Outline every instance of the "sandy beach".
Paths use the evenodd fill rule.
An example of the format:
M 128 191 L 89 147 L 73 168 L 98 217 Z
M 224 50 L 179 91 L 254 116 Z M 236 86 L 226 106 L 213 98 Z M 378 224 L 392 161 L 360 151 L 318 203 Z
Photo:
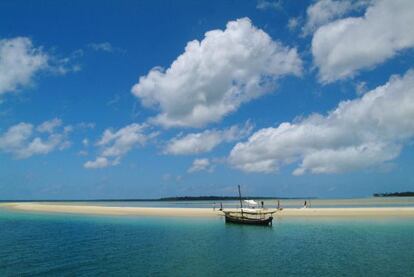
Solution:
M 170 217 L 168 216 L 187 217 L 201 217 L 216 216 L 222 214 L 218 211 L 213 211 L 213 209 L 199 208 L 164 208 L 142 207 L 119 207 L 103 206 L 81 205 L 48 204 L 30 203 L 13 203 L 9 204 L 5 204 L 8 208 L 25 211 L 44 212 L 64 213 L 83 214 L 110 215 L 126 215 L 149 216 L 163 216 Z
M 134 215 L 138 216 L 191 217 L 213 217 L 222 215 L 221 211 L 204 208 L 175 208 L 141 207 L 117 207 L 103 206 L 81 205 L 49 204 L 47 203 L 8 203 L 1 206 L 16 210 L 24 211 L 56 213 L 86 214 L 105 215 Z M 276 212 L 275 217 L 385 217 L 389 216 L 398 217 L 414 217 L 414 207 L 368 207 L 366 208 L 287 208 Z

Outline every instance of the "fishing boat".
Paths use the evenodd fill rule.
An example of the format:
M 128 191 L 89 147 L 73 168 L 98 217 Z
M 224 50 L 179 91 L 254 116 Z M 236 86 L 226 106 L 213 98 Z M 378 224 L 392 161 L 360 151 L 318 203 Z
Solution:
M 240 186 L 238 186 L 239 195 L 240 203 L 240 209 L 231 209 L 221 210 L 224 214 L 226 223 L 231 223 L 253 225 L 261 225 L 270 226 L 272 225 L 273 215 L 278 210 L 273 210 L 267 209 L 263 207 L 259 207 L 257 202 L 253 200 L 243 200 L 247 206 L 247 208 L 243 208 L 243 201 L 241 195 Z

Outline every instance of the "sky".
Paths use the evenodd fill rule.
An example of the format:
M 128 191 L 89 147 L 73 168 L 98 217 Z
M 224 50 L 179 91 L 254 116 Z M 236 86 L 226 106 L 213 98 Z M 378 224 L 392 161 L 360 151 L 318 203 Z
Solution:
M 191 195 L 235 195 L 240 184 L 245 195 L 291 197 L 367 197 L 374 193 L 414 190 L 414 6 L 411 0 L 377 0 L 253 1 L 6 1 L 0 1 L 0 199 L 103 199 L 148 198 Z

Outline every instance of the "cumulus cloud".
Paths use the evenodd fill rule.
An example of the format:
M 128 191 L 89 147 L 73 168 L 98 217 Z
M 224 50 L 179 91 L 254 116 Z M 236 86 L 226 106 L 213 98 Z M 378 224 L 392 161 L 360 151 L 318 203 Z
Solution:
M 31 40 L 25 37 L 19 37 L 11 39 L 0 39 L 0 95 L 4 93 L 11 92 L 30 84 L 35 74 L 48 67 L 48 55 L 43 52 L 41 48 L 34 47 Z
M 301 75 L 302 63 L 295 48 L 287 48 L 277 41 L 273 41 L 269 35 L 254 26 L 248 18 L 228 22 L 225 30 L 213 30 L 206 33 L 202 41 L 194 40 L 188 43 L 183 53 L 165 70 L 159 67 L 155 67 L 145 76 L 141 76 L 138 83 L 133 86 L 132 93 L 139 98 L 144 106 L 157 108 L 161 112 L 151 120 L 166 127 L 176 126 L 201 127 L 212 122 L 216 122 L 228 114 L 237 110 L 240 105 L 271 91 L 275 88 L 275 81 L 285 75 Z
M 404 145 L 414 138 L 414 71 L 409 71 L 403 77 L 393 76 L 386 84 L 366 93 L 360 98 L 350 101 L 342 101 L 337 108 L 326 115 L 314 114 L 296 123 L 282 123 L 278 127 L 261 129 L 255 133 L 245 142 L 237 144 L 232 150 L 229 157 L 229 162 L 235 167 L 245 171 L 258 172 L 274 172 L 284 165 L 299 162 L 299 166 L 294 171 L 294 175 L 300 175 L 308 172 L 313 173 L 335 173 L 351 171 L 380 165 L 397 157 Z
M 237 125 L 232 126 L 229 128 L 221 130 L 206 130 L 202 132 L 196 133 L 191 133 L 184 136 L 180 136 L 176 137 L 169 141 L 164 150 L 164 153 L 168 154 L 177 155 L 181 155 L 196 154 L 208 152 L 212 150 L 217 146 L 222 143 L 227 142 L 233 142 L 241 139 L 247 136 L 252 132 L 253 126 L 248 122 L 243 126 L 241 127 Z
M 87 161 L 84 165 L 85 168 L 100 168 L 119 164 L 121 158 L 127 153 L 135 147 L 144 145 L 148 140 L 155 137 L 158 133 L 155 132 L 147 133 L 148 125 L 133 123 L 122 128 L 116 131 L 109 129 L 105 130 L 101 138 L 96 145 L 101 148 L 100 155 L 93 161 Z
M 65 130 L 60 119 L 52 119 L 41 124 L 37 127 L 29 123 L 20 123 L 10 127 L 7 131 L 0 135 L 0 151 L 7 153 L 11 153 L 15 158 L 20 159 L 28 158 L 34 155 L 46 154 L 57 149 L 62 150 L 70 146 L 70 143 L 67 136 L 69 134 Z M 47 128 L 44 126 L 53 126 L 53 128 Z
M 327 23 L 344 15 L 357 7 L 356 3 L 353 3 L 353 1 L 349 1 L 319 0 L 313 4 L 308 7 L 306 12 L 307 14 L 306 18 L 306 22 L 302 29 L 302 30 L 305 35 L 313 33 L 317 28 Z
M 24 37 L 15 37 L 17 38 L 5 39 L 0 39 L 0 96 L 3 94 L 13 92 L 25 87 L 31 85 L 36 75 L 43 71 L 59 74 L 65 74 L 72 71 L 80 71 L 80 66 L 76 64 L 73 64 L 73 57 L 58 58 L 45 52 L 41 46 L 37 47 L 33 45 L 31 39 Z
M 212 169 L 209 159 L 205 158 L 201 159 L 195 159 L 192 164 L 190 168 L 188 169 L 188 173 L 191 173 L 199 171 L 211 171 Z
M 319 28 L 315 33 L 312 40 L 312 52 L 315 64 L 319 69 L 319 78 L 322 83 L 327 83 L 353 76 L 360 70 L 372 67 L 394 56 L 403 50 L 414 47 L 414 18 L 413 14 L 414 6 L 414 1 L 408 0 L 398 0 L 392 1 L 382 0 L 378 0 L 368 7 L 363 17 L 350 17 L 334 21 Z

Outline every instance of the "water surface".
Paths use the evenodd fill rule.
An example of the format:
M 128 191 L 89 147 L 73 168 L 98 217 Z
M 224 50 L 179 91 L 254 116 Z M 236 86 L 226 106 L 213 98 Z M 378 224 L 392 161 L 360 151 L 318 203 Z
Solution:
M 166 218 L 94 216 L 30 213 L 10 211 L 0 207 L 0 276 L 108 276 L 246 276 L 250 275 L 267 276 L 367 276 L 414 276 L 414 221 L 409 218 L 385 218 L 372 220 L 360 219 L 339 219 L 303 218 L 285 219 L 275 222 L 273 228 L 225 224 L 222 218 Z

